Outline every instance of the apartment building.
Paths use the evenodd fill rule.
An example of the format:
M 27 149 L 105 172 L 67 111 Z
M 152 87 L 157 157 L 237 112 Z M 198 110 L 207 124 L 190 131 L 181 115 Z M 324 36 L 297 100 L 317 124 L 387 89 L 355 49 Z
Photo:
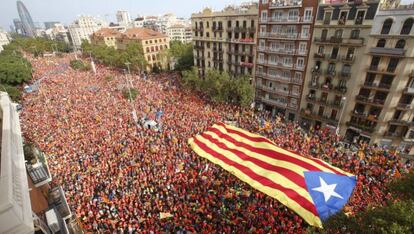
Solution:
M 172 41 L 174 40 L 179 41 L 183 43 L 191 43 L 192 41 L 192 31 L 190 26 L 187 26 L 183 24 L 175 24 L 166 29 L 167 33 L 167 34 Z
M 259 16 L 259 28 L 257 54 L 255 82 L 256 88 L 256 101 L 261 109 L 272 111 L 272 114 L 282 114 L 290 120 L 296 120 L 299 116 L 299 110 L 306 70 L 308 62 L 308 56 L 312 38 L 313 24 L 316 13 L 318 2 L 317 0 L 302 1 L 303 0 L 279 0 L 273 1 L 261 0 L 259 7 L 260 11 Z
M 351 140 L 355 138 L 378 144 L 397 147 L 404 153 L 409 153 L 414 141 L 413 103 L 414 91 L 414 5 L 385 7 L 379 10 L 375 18 L 368 42 L 367 54 L 363 57 L 361 73 L 354 94 L 356 98 L 350 102 L 350 109 L 345 119 L 347 127 L 340 130 Z
M 90 42 L 90 36 L 95 32 L 102 28 L 107 26 L 107 23 L 102 20 L 93 17 L 87 16 L 80 16 L 77 20 L 72 23 L 68 28 L 74 49 L 79 49 L 82 43 L 82 40 L 86 40 Z
M 356 94 L 356 90 L 359 88 L 360 80 L 364 79 L 362 73 L 363 67 L 366 62 L 365 54 L 369 36 L 380 1 L 378 0 L 371 0 L 367 1 L 363 0 L 340 0 L 334 1 L 328 0 L 324 0 L 319 3 L 317 15 L 315 22 L 312 43 L 309 56 L 308 66 L 306 72 L 306 79 L 303 88 L 303 92 L 301 106 L 301 122 L 303 127 L 308 128 L 312 126 L 326 127 L 334 131 L 343 133 L 351 111 Z
M 10 41 L 10 37 L 8 33 L 6 32 L 1 28 L 0 29 L 0 53 L 3 49 L 3 46 L 6 46 Z
M 11 101 L 7 93 L 0 91 L 0 128 L 1 148 L 0 163 L 1 167 L 0 182 L 0 233 L 81 233 L 82 231 L 70 209 L 66 199 L 65 194 L 61 186 L 55 184 L 51 184 L 52 178 L 45 155 L 37 151 L 30 156 L 23 151 L 23 143 L 19 119 L 16 104 Z
M 214 12 L 208 8 L 204 9 L 202 12 L 193 14 L 191 19 L 192 23 L 194 50 L 194 63 L 198 68 L 199 75 L 204 76 L 209 69 L 215 69 L 228 72 L 234 77 L 245 75 L 253 78 L 254 72 L 254 62 L 256 50 L 256 36 L 258 12 L 258 3 L 251 3 L 239 6 L 230 6 L 221 11 Z

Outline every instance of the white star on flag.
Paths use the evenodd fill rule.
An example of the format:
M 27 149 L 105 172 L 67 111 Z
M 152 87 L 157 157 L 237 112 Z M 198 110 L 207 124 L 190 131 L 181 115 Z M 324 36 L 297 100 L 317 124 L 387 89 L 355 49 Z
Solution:
M 311 190 L 317 191 L 323 193 L 325 200 L 326 203 L 332 196 L 335 197 L 343 199 L 343 197 L 334 191 L 337 185 L 338 184 L 332 184 L 328 185 L 321 177 L 319 177 L 321 185 L 320 187 L 314 188 Z

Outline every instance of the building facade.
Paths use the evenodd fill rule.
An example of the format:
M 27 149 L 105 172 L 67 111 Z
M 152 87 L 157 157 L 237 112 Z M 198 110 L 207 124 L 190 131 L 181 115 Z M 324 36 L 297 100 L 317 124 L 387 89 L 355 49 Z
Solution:
M 320 2 L 314 27 L 313 40 L 310 52 L 308 66 L 306 73 L 301 105 L 301 121 L 304 127 L 308 128 L 312 126 L 326 127 L 339 133 L 345 126 L 345 124 L 349 119 L 353 101 L 360 82 L 363 78 L 361 72 L 366 61 L 364 57 L 368 43 L 368 39 L 379 4 L 379 0 L 367 1 L 352 1 L 348 0 L 336 1 L 332 3 L 328 0 Z
M 117 11 L 116 15 L 117 21 L 119 25 L 128 27 L 130 26 L 132 22 L 129 14 L 127 11 Z
M 179 41 L 183 43 L 191 43 L 192 41 L 192 31 L 190 26 L 186 26 L 182 24 L 175 24 L 168 28 L 167 29 L 167 34 L 172 42 L 173 40 Z
M 146 70 L 150 71 L 156 66 L 162 69 L 168 69 L 168 63 L 165 52 L 169 49 L 169 44 L 170 40 L 168 36 L 156 31 L 150 29 L 144 28 L 134 28 L 128 29 L 124 32 L 120 32 L 114 29 L 106 28 L 100 30 L 93 34 L 91 38 L 93 43 L 98 44 L 104 44 L 121 50 L 125 50 L 128 44 L 133 42 L 137 42 L 141 44 L 143 49 L 144 56 L 146 60 L 147 64 Z
M 296 120 L 299 116 L 299 110 L 305 77 L 306 68 L 309 61 L 308 56 L 311 45 L 314 18 L 316 14 L 318 2 L 317 0 L 280 0 L 272 1 L 262 0 L 260 2 L 258 44 L 257 51 L 255 83 L 256 91 L 256 101 L 259 105 L 259 108 L 271 111 L 273 115 L 278 114 L 282 115 L 291 120 Z
M 21 24 L 22 34 L 23 35 L 30 37 L 35 37 L 36 35 L 36 28 L 34 24 L 33 20 L 29 12 L 25 6 L 22 1 L 17 1 L 17 8 L 20 19 Z
M 411 150 L 414 140 L 413 104 L 414 90 L 414 6 L 402 6 L 383 7 L 376 15 L 367 45 L 367 51 L 362 62 L 363 66 L 360 71 L 359 81 L 354 93 L 355 98 L 351 101 L 345 120 L 347 125 L 340 131 L 350 140 L 357 139 L 377 144 L 397 147 L 404 153 L 414 154 Z
M 16 104 L 11 101 L 7 93 L 0 91 L 0 108 L 1 152 L 0 163 L 1 167 L 0 184 L 0 233 L 43 233 L 47 234 L 52 233 L 82 233 L 80 227 L 77 223 L 76 218 L 72 214 L 68 205 L 64 192 L 60 186 L 50 185 L 52 177 L 48 167 L 47 160 L 44 154 L 38 152 L 34 153 L 32 158 L 24 154 L 22 137 L 19 117 Z
M 6 32 L 1 28 L 0 29 L 0 53 L 3 49 L 3 46 L 8 45 L 10 41 L 9 34 Z
M 233 7 L 228 7 L 221 11 L 215 12 L 208 8 L 199 13 L 192 14 L 192 22 L 194 53 L 194 63 L 198 68 L 198 72 L 200 76 L 204 76 L 209 69 L 215 69 L 228 72 L 234 77 L 244 75 L 249 76 L 252 80 L 254 73 L 254 64 L 255 60 L 256 46 L 258 9 L 258 4 L 254 3 Z
M 86 40 L 90 42 L 90 36 L 95 32 L 102 28 L 107 26 L 107 23 L 103 20 L 88 16 L 80 16 L 77 20 L 72 23 L 68 28 L 72 43 L 75 50 L 80 49 L 82 42 L 82 40 Z

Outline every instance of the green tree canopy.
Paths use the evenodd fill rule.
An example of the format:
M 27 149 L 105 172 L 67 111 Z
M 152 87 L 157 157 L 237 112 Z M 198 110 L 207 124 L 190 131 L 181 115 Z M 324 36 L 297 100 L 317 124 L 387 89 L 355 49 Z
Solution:
M 194 66 L 193 46 L 190 42 L 186 44 L 175 40 L 170 42 L 169 57 L 174 59 L 176 61 L 175 70 L 180 71 L 186 70 L 190 70 L 192 66 Z

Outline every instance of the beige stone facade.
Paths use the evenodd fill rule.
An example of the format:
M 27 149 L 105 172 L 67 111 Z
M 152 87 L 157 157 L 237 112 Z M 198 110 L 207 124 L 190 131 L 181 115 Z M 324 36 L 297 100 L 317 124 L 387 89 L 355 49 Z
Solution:
M 200 76 L 204 76 L 209 69 L 214 69 L 228 72 L 234 77 L 245 75 L 253 78 L 256 48 L 255 44 L 257 33 L 258 4 L 255 3 L 236 7 L 228 7 L 221 11 L 214 12 L 210 9 L 204 9 L 202 12 L 193 14 L 191 19 L 192 24 L 194 51 L 194 64 L 198 67 Z

